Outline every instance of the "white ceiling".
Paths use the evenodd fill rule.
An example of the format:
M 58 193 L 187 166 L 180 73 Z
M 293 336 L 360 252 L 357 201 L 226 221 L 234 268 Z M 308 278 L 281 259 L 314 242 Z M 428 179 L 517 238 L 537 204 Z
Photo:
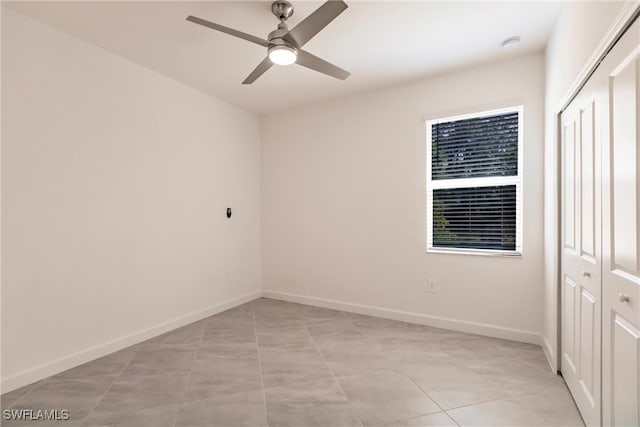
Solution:
M 405 2 L 401 1 L 369 2 L 346 0 L 350 7 L 305 46 L 306 50 L 353 73 L 346 81 L 341 81 L 296 65 L 272 68 L 252 85 L 241 85 L 242 81 L 266 55 L 265 48 L 185 21 L 190 14 L 264 38 L 276 27 L 277 21 L 270 11 L 270 2 L 143 2 L 2 2 L 17 11 L 117 54 L 254 113 L 262 114 L 379 87 L 389 86 L 470 65 L 538 51 L 544 47 L 560 8 L 560 2 L 521 1 L 497 2 L 474 1 L 470 2 Z M 323 3 L 320 1 L 294 1 L 295 11 L 289 22 L 290 29 Z M 521 45 L 513 51 L 501 51 L 501 41 L 512 36 L 522 37 Z

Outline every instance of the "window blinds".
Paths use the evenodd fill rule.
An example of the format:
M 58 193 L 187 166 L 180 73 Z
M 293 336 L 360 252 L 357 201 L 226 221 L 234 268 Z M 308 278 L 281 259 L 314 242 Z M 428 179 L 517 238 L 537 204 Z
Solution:
M 447 247 L 504 250 L 515 250 L 516 216 L 516 185 L 502 186 L 478 187 L 444 189 L 434 190 L 433 199 L 434 213 L 433 236 L 433 247 Z
M 518 112 L 513 113 L 467 119 L 434 124 L 431 129 L 432 147 L 432 180 L 445 179 L 502 176 L 518 176 Z
M 521 174 L 521 107 L 501 111 L 428 122 L 429 162 L 429 174 L 427 178 L 429 227 L 428 246 L 433 249 L 485 250 L 507 252 L 519 252 L 521 248 L 522 185 Z

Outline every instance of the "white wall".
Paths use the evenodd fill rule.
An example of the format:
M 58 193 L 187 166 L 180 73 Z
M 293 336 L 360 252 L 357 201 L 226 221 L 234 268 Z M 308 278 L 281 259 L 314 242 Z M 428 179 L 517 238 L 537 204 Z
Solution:
M 555 26 L 546 50 L 545 133 L 545 183 L 544 187 L 545 201 L 544 221 L 545 247 L 544 328 L 544 348 L 552 366 L 557 368 L 557 362 L 558 285 L 558 174 L 557 115 L 568 93 L 584 67 L 621 12 L 630 2 L 602 1 L 577 1 L 564 4 Z
M 253 116 L 117 56 L 46 27 L 3 7 L 2 14 L 2 266 L 2 378 L 5 391 L 106 353 L 259 294 L 261 287 L 260 249 L 259 120 Z M 231 220 L 225 219 L 227 205 L 235 210 Z
M 417 314 L 414 318 L 425 322 L 531 341 L 539 341 L 542 330 L 543 267 L 542 204 L 544 59 L 541 53 L 432 78 L 423 81 L 266 116 L 262 120 L 262 182 L 263 282 L 268 295 L 320 303 L 323 299 Z M 520 258 L 507 258 L 425 253 L 426 239 L 425 165 L 426 149 L 424 117 L 523 103 L 525 109 L 524 172 L 524 255 Z M 429 277 L 437 281 L 438 291 L 434 294 L 427 293 L 426 284 Z

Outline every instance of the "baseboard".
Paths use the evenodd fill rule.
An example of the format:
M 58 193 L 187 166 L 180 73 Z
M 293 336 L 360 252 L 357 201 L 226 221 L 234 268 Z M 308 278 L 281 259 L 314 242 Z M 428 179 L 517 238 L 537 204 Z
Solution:
M 8 392 L 88 362 L 162 334 L 248 302 L 261 297 L 262 292 L 258 290 L 248 294 L 235 298 L 226 301 L 203 310 L 175 318 L 168 321 L 133 333 L 77 352 L 50 362 L 25 370 L 2 379 L 1 388 L 3 393 Z
M 545 336 L 542 336 L 542 348 L 550 368 L 553 372 L 557 372 L 558 370 L 556 363 L 556 360 L 553 349 L 551 345 Z
M 261 293 L 263 297 L 297 303 L 322 307 L 395 320 L 469 333 L 527 343 L 542 345 L 542 338 L 540 334 L 527 331 L 480 323 L 403 311 L 326 299 L 306 296 L 276 291 L 265 290 Z

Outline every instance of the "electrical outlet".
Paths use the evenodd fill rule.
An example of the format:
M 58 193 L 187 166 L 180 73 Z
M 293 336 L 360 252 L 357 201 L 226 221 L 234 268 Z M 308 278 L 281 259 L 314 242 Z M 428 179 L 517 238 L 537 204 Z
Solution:
M 436 293 L 437 289 L 436 282 L 433 280 L 428 280 L 427 285 L 427 292 L 432 293 Z

